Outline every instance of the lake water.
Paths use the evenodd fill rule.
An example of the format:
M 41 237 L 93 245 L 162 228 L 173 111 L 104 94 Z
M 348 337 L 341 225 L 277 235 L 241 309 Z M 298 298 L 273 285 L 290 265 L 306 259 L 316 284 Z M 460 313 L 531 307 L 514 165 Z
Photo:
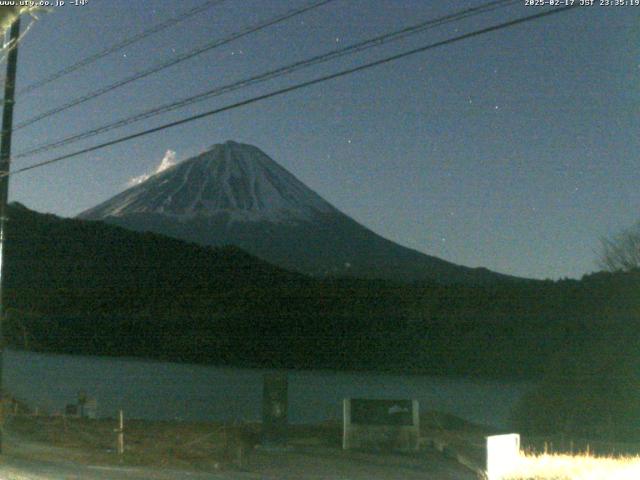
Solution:
M 83 391 L 98 400 L 98 416 L 114 418 L 121 407 L 129 418 L 165 420 L 212 420 L 225 421 L 238 420 L 255 421 L 261 418 L 263 375 L 270 370 L 230 368 L 115 358 L 43 354 L 6 350 L 4 354 L 4 388 L 31 406 L 50 413 L 62 411 L 65 405 L 76 401 L 78 392 Z M 397 398 L 419 399 L 421 411 L 436 410 L 450 413 L 471 421 L 507 429 L 509 416 L 516 402 L 533 386 L 529 383 L 486 381 L 419 376 L 319 371 L 287 371 L 289 380 L 289 418 L 292 423 L 316 422 L 341 418 L 341 402 L 343 398 Z

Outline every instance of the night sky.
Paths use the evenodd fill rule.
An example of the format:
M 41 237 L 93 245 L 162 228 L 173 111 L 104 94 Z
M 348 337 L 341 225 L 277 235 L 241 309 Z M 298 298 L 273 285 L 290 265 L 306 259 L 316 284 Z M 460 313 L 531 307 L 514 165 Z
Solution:
M 535 278 L 579 277 L 596 269 L 599 240 L 637 222 L 640 199 L 638 156 L 640 149 L 640 6 L 582 8 L 449 45 L 225 113 L 12 177 L 9 196 L 37 211 L 71 217 L 123 190 L 134 178 L 154 172 L 170 149 L 179 162 L 228 139 L 256 145 L 340 210 L 385 237 L 425 253 L 471 267 L 482 266 L 502 273 Z M 327 5 L 204 54 L 15 132 L 13 154 L 141 111 L 286 64 L 483 2 L 473 1 L 371 0 L 335 0 Z M 222 38 L 268 18 L 308 4 L 311 0 L 229 0 L 203 13 L 17 99 L 15 122 L 19 122 L 215 39 Z M 40 16 L 20 45 L 18 89 L 199 4 L 205 0 L 89 0 L 86 6 L 64 5 Z M 522 3 L 418 35 L 164 115 L 42 155 L 15 160 L 15 169 L 87 146 L 490 25 L 545 10 Z

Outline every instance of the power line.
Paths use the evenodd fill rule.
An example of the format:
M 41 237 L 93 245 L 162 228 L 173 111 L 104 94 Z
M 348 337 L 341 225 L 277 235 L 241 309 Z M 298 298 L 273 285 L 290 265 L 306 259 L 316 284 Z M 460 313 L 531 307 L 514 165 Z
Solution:
M 287 12 L 283 15 L 264 21 L 233 34 L 220 40 L 216 40 L 179 55 L 169 60 L 145 70 L 112 84 L 76 98 L 67 103 L 26 120 L 15 126 L 13 132 L 31 125 L 41 120 L 103 95 L 123 86 L 151 75 L 208 51 L 226 44 L 243 37 L 279 23 L 298 15 L 320 7 L 335 0 L 320 0 L 308 6 Z
M 161 31 L 173 26 L 214 6 L 221 4 L 228 0 L 209 0 L 198 6 L 186 11 L 181 14 L 142 32 L 126 39 L 107 48 L 85 58 L 56 72 L 45 78 L 26 86 L 18 91 L 18 95 L 29 93 L 42 87 L 60 78 L 78 70 L 97 61 L 110 54 L 127 47 Z
M 289 74 L 301 69 L 380 46 L 389 42 L 396 41 L 425 31 L 430 28 L 443 25 L 508 6 L 520 2 L 520 0 L 495 0 L 479 6 L 463 10 L 441 17 L 424 21 L 415 25 L 382 35 L 339 49 L 335 50 L 300 61 L 245 79 L 234 82 L 184 99 L 147 110 L 135 115 L 83 132 L 62 139 L 51 143 L 42 144 L 31 149 L 15 155 L 14 159 L 22 158 L 45 152 L 125 126 L 224 94 Z
M 143 131 L 86 148 L 9 172 L 0 173 L 0 177 L 14 175 L 55 163 L 87 153 L 95 151 L 144 136 L 231 110 L 317 84 L 388 63 L 442 46 L 447 45 L 531 21 L 565 12 L 578 7 L 580 5 L 574 4 L 523 17 L 461 35 L 445 40 L 437 42 L 352 68 L 287 87 L 232 104 Z

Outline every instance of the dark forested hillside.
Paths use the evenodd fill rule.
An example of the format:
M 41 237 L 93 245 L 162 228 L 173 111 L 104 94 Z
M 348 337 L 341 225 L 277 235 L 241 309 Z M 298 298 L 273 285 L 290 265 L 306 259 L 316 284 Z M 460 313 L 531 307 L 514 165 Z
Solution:
M 556 353 L 578 351 L 617 322 L 637 325 L 640 302 L 638 294 L 639 274 L 596 274 L 580 281 L 499 283 L 483 286 L 440 285 L 435 283 L 410 284 L 352 279 L 312 279 L 274 267 L 233 247 L 207 248 L 153 234 L 140 234 L 97 222 L 63 219 L 12 206 L 6 254 L 6 292 L 7 318 L 4 328 L 7 341 L 15 347 L 58 352 L 138 356 L 175 360 L 237 365 L 330 368 L 433 373 L 447 375 L 476 375 L 500 378 L 538 378 Z

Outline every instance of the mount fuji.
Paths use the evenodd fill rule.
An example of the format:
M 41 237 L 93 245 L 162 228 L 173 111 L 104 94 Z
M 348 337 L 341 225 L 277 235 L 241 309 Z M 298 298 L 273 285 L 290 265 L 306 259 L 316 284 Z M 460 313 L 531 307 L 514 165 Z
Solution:
M 411 281 L 434 281 L 444 283 L 489 283 L 514 278 L 484 269 L 459 266 L 399 245 L 376 234 L 335 208 L 255 146 L 228 141 L 217 145 L 202 154 L 173 166 L 79 215 L 79 219 L 103 221 L 136 231 L 149 231 L 208 246 L 235 245 L 258 257 L 281 267 L 314 276 L 344 276 Z

